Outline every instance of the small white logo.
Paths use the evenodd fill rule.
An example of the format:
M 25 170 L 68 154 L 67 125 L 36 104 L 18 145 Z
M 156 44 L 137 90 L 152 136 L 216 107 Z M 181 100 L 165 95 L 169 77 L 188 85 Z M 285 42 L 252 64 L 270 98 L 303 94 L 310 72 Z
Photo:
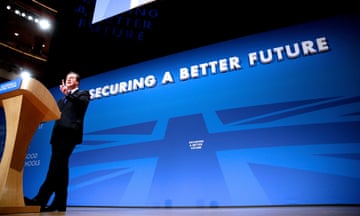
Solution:
M 204 140 L 191 140 L 187 143 L 189 143 L 189 146 L 191 150 L 197 150 L 202 149 L 203 143 L 204 145 Z
M 37 166 L 36 167 L 41 165 L 38 153 L 28 153 L 26 156 L 25 161 L 25 165 L 23 166 L 28 167 L 33 167 Z

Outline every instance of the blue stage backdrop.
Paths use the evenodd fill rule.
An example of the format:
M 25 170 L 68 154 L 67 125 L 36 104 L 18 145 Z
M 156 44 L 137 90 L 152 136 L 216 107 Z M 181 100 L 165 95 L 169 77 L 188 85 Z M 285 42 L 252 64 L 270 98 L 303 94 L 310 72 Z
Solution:
M 71 159 L 69 206 L 170 207 L 212 207 L 243 206 L 360 204 L 360 59 L 360 34 L 359 17 L 340 16 L 239 38 L 179 53 L 106 72 L 82 80 L 81 87 L 91 91 L 92 99 L 86 116 L 84 142 L 77 147 Z M 41 124 L 30 145 L 24 172 L 24 194 L 30 198 L 35 195 L 46 174 L 50 151 L 49 139 L 53 121 Z M 50 90 L 56 99 L 61 97 L 57 86 Z

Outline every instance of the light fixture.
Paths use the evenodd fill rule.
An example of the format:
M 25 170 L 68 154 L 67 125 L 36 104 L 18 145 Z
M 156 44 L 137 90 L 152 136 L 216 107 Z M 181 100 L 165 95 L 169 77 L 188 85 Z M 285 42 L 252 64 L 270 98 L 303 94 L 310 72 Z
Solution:
M 20 77 L 23 79 L 30 78 L 31 77 L 31 73 L 27 70 L 22 70 L 20 74 Z
M 23 8 L 14 8 L 10 5 L 8 5 L 6 6 L 7 10 L 12 11 L 17 15 L 18 15 L 21 17 L 25 18 L 29 21 L 31 21 L 37 23 L 40 29 L 43 30 L 49 30 L 51 27 L 51 23 L 49 20 L 39 17 L 41 16 L 36 15 L 32 12 L 27 11 Z
M 39 26 L 42 30 L 46 30 L 50 29 L 51 25 L 49 21 L 45 19 L 43 19 L 39 21 Z

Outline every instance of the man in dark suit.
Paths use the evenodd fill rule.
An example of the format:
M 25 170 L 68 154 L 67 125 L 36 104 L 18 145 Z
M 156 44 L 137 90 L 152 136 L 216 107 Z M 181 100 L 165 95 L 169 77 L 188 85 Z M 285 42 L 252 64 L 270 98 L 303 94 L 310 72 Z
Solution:
M 84 119 L 87 108 L 90 101 L 90 95 L 88 91 L 79 89 L 80 79 L 79 73 L 71 72 L 66 75 L 66 81 L 62 80 L 62 84 L 60 86 L 60 90 L 65 96 L 57 101 L 61 114 L 61 118 L 55 121 L 50 141 L 51 145 L 51 156 L 47 174 L 45 180 L 41 186 L 37 194 L 33 199 L 25 200 L 26 205 L 41 205 L 40 211 L 66 211 L 69 179 L 69 159 L 76 145 L 82 143 L 83 137 L 83 131 Z M 46 206 L 53 192 L 55 194 L 54 199 L 50 206 Z

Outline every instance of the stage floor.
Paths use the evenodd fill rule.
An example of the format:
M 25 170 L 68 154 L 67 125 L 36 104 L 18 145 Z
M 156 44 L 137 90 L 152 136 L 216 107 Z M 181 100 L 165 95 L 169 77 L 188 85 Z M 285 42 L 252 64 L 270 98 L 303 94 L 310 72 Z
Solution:
M 6 214 L 12 216 L 35 216 L 57 215 L 80 216 L 158 216 L 360 216 L 360 206 L 290 206 L 284 207 L 241 207 L 237 208 L 233 207 L 223 208 L 114 208 L 92 207 L 68 207 L 66 212 L 52 212 L 30 213 L 24 213 Z

